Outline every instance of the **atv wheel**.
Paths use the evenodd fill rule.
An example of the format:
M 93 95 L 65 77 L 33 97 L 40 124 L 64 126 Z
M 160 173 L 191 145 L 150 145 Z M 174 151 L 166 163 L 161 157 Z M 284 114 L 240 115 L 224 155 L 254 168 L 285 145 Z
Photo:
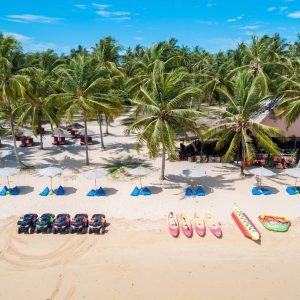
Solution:
M 89 229 L 88 232 L 90 235 L 92 233 L 91 229 Z
M 37 234 L 40 233 L 39 229 L 36 228 L 35 231 Z
M 87 232 L 87 228 L 85 227 L 83 228 L 82 229 L 82 234 L 86 234 Z
M 17 228 L 17 233 L 20 234 L 21 232 L 20 228 Z
M 52 231 L 53 234 L 56 234 L 57 232 L 55 228 L 53 228 Z
M 28 234 L 33 234 L 35 232 L 35 228 L 32 226 L 31 226 L 28 231 L 30 233 Z
M 49 235 L 52 231 L 52 229 L 50 227 L 47 229 L 47 233 L 49 233 Z
M 70 226 L 69 233 L 72 234 L 73 232 L 73 230 Z

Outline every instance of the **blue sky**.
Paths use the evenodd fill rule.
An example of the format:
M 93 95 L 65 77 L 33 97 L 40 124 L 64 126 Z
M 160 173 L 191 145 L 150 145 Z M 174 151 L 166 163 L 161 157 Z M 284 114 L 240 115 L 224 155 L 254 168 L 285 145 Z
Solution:
M 178 44 L 192 47 L 197 45 L 211 51 L 217 51 L 235 47 L 238 42 L 247 41 L 253 33 L 258 35 L 278 33 L 289 40 L 295 40 L 300 27 L 300 0 L 234 0 L 230 1 L 220 0 L 153 0 L 149 1 L 141 0 L 108 0 L 104 1 L 70 0 L 1 0 L 0 5 L 0 31 L 14 36 L 22 42 L 25 51 L 41 51 L 51 47 L 59 53 L 66 52 L 80 44 L 89 48 L 105 35 L 111 35 L 120 43 L 126 47 L 131 47 L 137 44 L 148 46 L 156 42 L 174 37 L 178 40 Z

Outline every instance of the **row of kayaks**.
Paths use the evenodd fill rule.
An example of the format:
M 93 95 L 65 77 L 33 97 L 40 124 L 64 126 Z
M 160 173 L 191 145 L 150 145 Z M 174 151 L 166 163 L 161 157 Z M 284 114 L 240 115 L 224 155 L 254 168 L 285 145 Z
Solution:
M 193 236 L 193 229 L 199 236 L 204 237 L 206 233 L 206 226 L 212 234 L 219 238 L 222 237 L 222 232 L 220 224 L 218 220 L 211 213 L 207 212 L 204 218 L 201 217 L 200 212 L 196 211 L 193 218 L 193 226 L 188 218 L 185 213 L 181 213 L 179 221 L 174 213 L 170 212 L 168 216 L 168 227 L 170 234 L 174 237 L 178 237 L 181 230 L 184 235 L 189 238 Z M 241 231 L 244 235 L 246 237 L 255 241 L 260 240 L 261 236 L 260 232 L 255 225 L 245 213 L 236 206 L 234 206 L 231 215 L 236 224 Z M 290 220 L 286 216 L 267 214 L 263 214 L 258 217 L 258 219 L 262 224 L 265 228 L 271 231 L 282 232 L 287 232 L 291 224 Z
M 190 239 L 193 235 L 194 230 L 199 236 L 204 237 L 206 233 L 206 226 L 212 234 L 220 239 L 222 236 L 222 231 L 218 220 L 210 213 L 208 211 L 203 219 L 199 212 L 200 211 L 196 211 L 192 220 L 193 224 L 192 223 L 185 213 L 182 212 L 179 218 L 179 220 L 174 212 L 170 212 L 168 216 L 168 227 L 170 234 L 174 237 L 178 237 L 181 230 L 184 235 Z

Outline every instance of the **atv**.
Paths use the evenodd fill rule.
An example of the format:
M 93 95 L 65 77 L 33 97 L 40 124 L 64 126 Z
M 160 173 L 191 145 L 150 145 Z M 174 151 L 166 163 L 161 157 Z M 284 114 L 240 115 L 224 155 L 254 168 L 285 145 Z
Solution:
M 76 214 L 72 221 L 71 220 L 70 233 L 76 232 L 87 233 L 87 229 L 89 225 L 88 216 L 87 214 L 82 214 Z
M 54 234 L 58 232 L 63 232 L 67 233 L 69 232 L 70 224 L 70 215 L 68 214 L 58 214 L 56 217 L 55 222 L 54 220 L 52 231 Z
M 53 224 L 55 220 L 55 215 L 50 213 L 45 213 L 37 220 L 35 229 L 36 233 L 44 232 L 51 233 L 52 231 Z
M 91 219 L 89 225 L 89 234 L 94 233 L 96 233 L 100 234 L 100 233 L 104 234 L 105 230 L 106 225 L 107 227 L 106 219 L 104 214 L 94 214 Z
M 25 232 L 30 234 L 34 233 L 35 229 L 36 222 L 38 218 L 38 215 L 33 213 L 29 213 L 31 214 L 25 214 L 24 216 L 20 217 L 19 221 L 17 223 L 17 233 Z

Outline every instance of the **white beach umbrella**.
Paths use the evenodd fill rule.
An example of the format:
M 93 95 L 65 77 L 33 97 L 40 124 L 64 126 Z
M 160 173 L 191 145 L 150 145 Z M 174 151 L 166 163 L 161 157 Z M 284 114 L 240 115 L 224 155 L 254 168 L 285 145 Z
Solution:
M 85 135 L 85 129 L 83 128 L 79 130 L 78 129 L 78 133 L 83 136 Z M 87 130 L 87 135 L 90 136 L 96 134 L 94 132 L 88 129 Z
M 275 173 L 270 170 L 267 169 L 263 167 L 258 167 L 256 168 L 250 169 L 249 172 L 250 173 L 256 176 L 257 180 L 257 185 L 260 186 L 262 185 L 262 177 L 271 177 L 277 174 L 275 174 Z
M 51 191 L 52 189 L 52 181 L 53 177 L 58 176 L 56 175 L 61 175 L 63 173 L 63 169 L 55 167 L 48 167 L 44 169 L 39 170 L 39 174 L 42 176 L 50 177 L 51 179 Z
M 53 136 L 61 138 L 59 137 L 70 137 L 70 133 L 62 128 L 58 127 L 56 128 L 54 128 L 52 132 Z
M 104 170 L 94 170 L 96 171 L 91 171 L 84 174 L 83 175 L 84 178 L 94 180 L 95 184 L 95 190 L 97 190 L 97 179 L 99 179 L 105 177 L 107 174 L 108 173 Z
M 7 179 L 8 188 L 10 188 L 10 186 L 9 177 L 15 175 L 19 173 L 19 169 L 15 168 L 11 168 L 5 167 L 7 168 L 1 168 L 0 171 L 0 177 L 6 177 Z
M 132 169 L 127 169 L 127 171 L 130 175 L 134 176 L 139 177 L 141 189 L 142 187 L 142 177 L 147 175 L 151 173 L 152 171 L 151 169 L 140 166 Z
M 287 169 L 283 172 L 286 174 L 292 177 L 296 178 L 295 186 L 297 186 L 297 181 L 299 177 L 300 179 L 300 168 L 290 168 L 292 169 Z
M 185 169 L 187 170 L 183 170 L 182 173 L 183 176 L 193 178 L 198 178 L 207 176 L 205 171 L 201 169 Z

